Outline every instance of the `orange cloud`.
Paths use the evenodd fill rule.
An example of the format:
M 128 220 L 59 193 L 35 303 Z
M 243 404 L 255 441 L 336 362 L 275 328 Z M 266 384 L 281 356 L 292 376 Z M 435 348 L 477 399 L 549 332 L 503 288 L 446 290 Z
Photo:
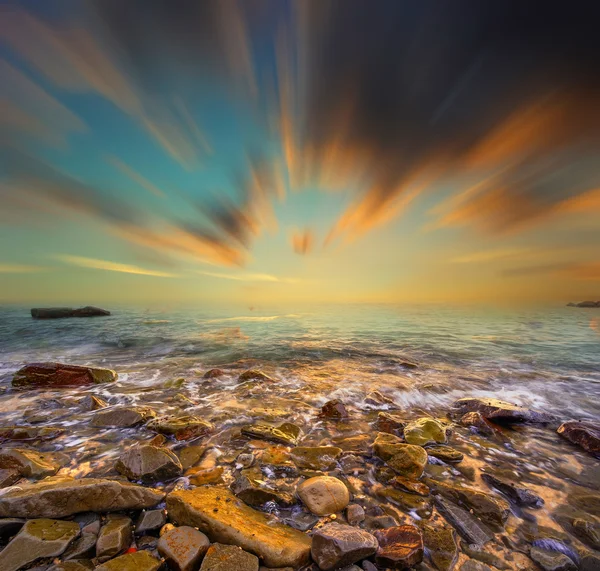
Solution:
M 313 231 L 309 229 L 305 229 L 304 231 L 294 231 L 292 238 L 292 246 L 295 253 L 303 255 L 308 254 L 313 250 L 315 239 Z

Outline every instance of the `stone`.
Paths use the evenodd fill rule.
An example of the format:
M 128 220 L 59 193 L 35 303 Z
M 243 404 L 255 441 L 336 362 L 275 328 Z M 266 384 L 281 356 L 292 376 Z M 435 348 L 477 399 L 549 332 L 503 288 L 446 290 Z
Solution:
M 80 401 L 80 405 L 83 411 L 94 411 L 102 409 L 110 406 L 108 402 L 99 397 L 92 394 L 85 397 Z
M 440 571 L 452 571 L 457 560 L 459 551 L 456 539 L 456 533 L 450 526 L 446 527 L 424 524 L 420 527 L 423 534 L 423 543 L 434 566 Z
M 110 311 L 100 308 L 92 306 L 86 306 L 81 308 L 75 309 L 63 307 L 47 308 L 31 308 L 31 316 L 36 319 L 51 319 L 75 317 L 88 317 L 109 316 L 111 315 Z
M 592 515 L 571 506 L 563 505 L 557 508 L 552 517 L 556 521 L 568 532 L 575 536 L 581 541 L 593 549 L 600 551 L 600 519 Z
M 169 416 L 156 419 L 151 421 L 147 424 L 147 428 L 163 435 L 174 436 L 177 441 L 188 440 L 209 434 L 213 428 L 209 422 L 192 415 L 185 415 L 183 416 Z
M 423 539 L 421 532 L 415 525 L 403 525 L 375 531 L 373 532 L 379 544 L 375 559 L 377 566 L 383 568 L 400 569 L 404 569 L 412 567 L 422 561 L 424 552 Z
M 234 494 L 245 503 L 254 507 L 260 507 L 269 502 L 274 502 L 281 507 L 288 507 L 292 505 L 296 502 L 292 494 L 280 491 L 265 480 L 261 470 L 257 468 L 251 468 L 242 470 L 230 487 Z
M 90 571 L 94 569 L 94 565 L 91 560 L 87 559 L 81 559 L 77 560 L 64 561 L 55 565 L 45 568 L 44 567 L 45 571 Z M 33 571 L 35 571 L 35 567 Z
M 79 534 L 79 525 L 75 522 L 46 519 L 31 519 L 25 523 L 19 532 L 3 550 L 0 555 L 0 571 L 16 571 L 41 558 L 56 557 L 64 553 L 68 546 Z
M 92 557 L 95 555 L 95 548 L 97 539 L 97 535 L 90 533 L 83 533 L 80 537 L 74 541 L 63 555 L 63 560 L 71 560 L 84 559 Z
M 491 436 L 498 432 L 498 429 L 486 419 L 483 416 L 480 412 L 468 412 L 461 417 L 459 423 L 463 426 L 471 428 L 483 435 Z
M 131 480 L 138 481 L 148 484 L 167 481 L 179 477 L 183 471 L 179 458 L 172 452 L 165 448 L 146 445 L 139 445 L 128 449 L 121 456 L 115 465 L 115 469 L 121 474 Z
M 600 554 L 596 554 L 590 552 L 582 556 L 580 560 L 580 571 L 598 571 L 600 568 Z
M 156 551 L 159 539 L 159 538 L 152 536 L 145 535 L 140 537 L 136 540 L 136 545 L 139 550 L 145 549 L 151 551 Z
M 576 304 L 576 307 L 581 308 L 589 308 L 600 307 L 600 302 L 588 301 L 583 301 Z
M 600 423 L 596 422 L 581 420 L 583 421 L 570 421 L 563 423 L 556 432 L 571 442 L 579 446 L 600 460 Z
M 452 412 L 461 416 L 470 412 L 480 412 L 483 417 L 494 422 L 510 424 L 513 423 L 548 423 L 554 421 L 554 417 L 546 413 L 536 411 L 495 399 L 477 398 L 466 397 L 455 401 L 452 406 Z
M 183 449 L 176 451 L 184 470 L 186 470 L 198 463 L 206 451 L 206 446 L 198 445 L 191 446 L 187 446 Z
M 106 562 L 96 567 L 94 571 L 158 571 L 162 566 L 162 561 L 154 557 L 146 550 L 126 554 Z
M 98 535 L 101 525 L 101 518 L 99 514 L 92 512 L 82 512 L 74 516 L 73 520 L 79 523 L 82 534 L 90 533 L 96 535 Z
M 149 532 L 161 529 L 166 524 L 166 514 L 164 510 L 158 509 L 153 510 L 143 510 L 139 516 L 135 526 L 135 535 L 143 535 Z
M 485 473 L 480 476 L 488 485 L 498 490 L 518 505 L 524 507 L 534 507 L 539 508 L 544 504 L 544 500 L 532 491 L 520 486 L 514 482 L 499 478 L 490 473 Z
M 274 382 L 274 379 L 270 377 L 261 371 L 252 369 L 246 371 L 239 375 L 238 380 L 240 382 L 253 381 L 257 381 Z
M 188 525 L 197 528 L 208 536 L 211 541 L 228 544 L 233 543 L 262 559 L 265 565 L 272 567 L 280 567 L 291 566 L 296 568 L 308 562 L 309 558 L 311 541 L 310 537 L 288 526 L 278 523 L 272 516 L 255 510 L 244 504 L 227 489 L 210 486 L 206 486 L 188 490 L 178 490 L 170 493 L 167 497 L 167 507 L 170 519 L 180 525 Z
M 346 452 L 352 452 L 358 454 L 367 453 L 371 446 L 371 437 L 367 434 L 358 434 L 360 435 L 336 437 L 332 438 L 332 443 Z
M 213 368 L 204 373 L 203 378 L 206 379 L 212 379 L 220 377 L 225 375 L 227 373 L 221 369 L 217 368 Z
M 0 495 L 0 517 L 53 518 L 61 518 L 81 512 L 93 511 L 100 512 L 109 512 L 122 510 L 152 508 L 164 499 L 164 493 L 158 490 L 146 488 L 131 483 L 114 480 L 89 478 L 83 478 L 78 480 L 57 477 L 32 484 L 23 484 L 17 488 L 9 489 Z
M 259 559 L 254 555 L 243 550 L 239 547 L 234 545 L 227 545 L 215 543 L 208 548 L 199 571 L 259 571 Z
M 206 535 L 192 527 L 182 526 L 171 530 L 161 536 L 158 542 L 158 552 L 167 560 L 169 567 L 177 571 L 196 571 L 210 544 L 210 542 Z
M 323 471 L 332 470 L 336 467 L 337 462 L 343 451 L 341 448 L 330 446 L 321 446 L 317 447 L 296 447 L 290 452 L 290 456 L 295 465 L 301 469 L 307 469 Z
M 322 516 L 336 513 L 341 511 L 349 504 L 350 498 L 348 489 L 344 483 L 336 478 L 328 476 L 317 476 L 304 481 L 297 486 L 297 494 L 309 511 L 316 515 Z
M 378 543 L 374 536 L 363 530 L 347 525 L 335 523 L 328 523 L 313 534 L 311 552 L 312 557 L 322 571 L 328 571 L 352 564 L 376 553 L 378 547 Z
M 354 526 L 360 523 L 365 520 L 365 512 L 362 506 L 355 504 L 349 504 L 346 509 L 346 518 L 349 525 Z
M 422 519 L 429 519 L 432 514 L 432 499 L 405 492 L 401 490 L 388 487 L 376 488 L 376 493 L 378 497 L 383 498 L 401 507 L 403 511 L 414 512 Z
M 440 445 L 433 446 L 429 446 L 425 449 L 428 455 L 448 463 L 460 463 L 464 457 L 462 453 L 448 446 Z
M 373 445 L 374 454 L 384 461 L 391 468 L 400 475 L 406 478 L 415 480 L 421 477 L 428 458 L 427 453 L 423 447 L 408 444 L 404 444 L 399 438 L 387 433 L 378 433 L 377 437 Z
M 473 515 L 462 508 L 440 496 L 436 496 L 435 499 L 436 506 L 445 519 L 458 531 L 458 533 L 470 543 L 480 545 L 487 543 L 493 539 L 493 535 L 483 523 Z
M 139 425 L 156 416 L 155 411 L 148 407 L 134 406 L 117 406 L 99 410 L 93 417 L 90 424 L 94 427 L 98 427 L 102 428 L 107 427 L 131 427 Z
M 340 400 L 336 399 L 327 402 L 323 405 L 319 414 L 319 417 L 329 419 L 338 420 L 348 418 L 349 415 L 345 406 Z
M 379 412 L 377 420 L 374 425 L 375 429 L 382 433 L 397 434 L 402 434 L 406 423 L 403 419 L 398 416 L 384 412 Z
M 421 482 L 410 480 L 401 476 L 395 476 L 387 481 L 388 484 L 398 489 L 407 491 L 424 497 L 430 495 L 430 490 L 428 486 Z
M 460 571 L 493 571 L 490 567 L 478 561 L 472 560 L 474 559 L 469 559 L 462 563 L 461 568 L 460 566 Z
M 51 440 L 65 433 L 64 428 L 44 426 L 46 427 L 13 426 L 6 426 L 4 427 L 0 427 L 0 441 L 7 440 L 13 441 L 36 440 Z
M 432 443 L 445 443 L 447 439 L 445 427 L 438 421 L 432 418 L 420 418 L 410 422 L 404 427 L 404 438 L 406 443 L 421 446 Z
M 562 553 L 546 550 L 535 546 L 530 549 L 530 558 L 534 561 L 545 571 L 576 571 L 578 568 L 576 564 L 566 555 Z
M 118 555 L 130 547 L 133 539 L 132 530 L 132 521 L 128 517 L 120 516 L 109 516 L 108 520 L 101 528 L 97 539 L 96 548 L 96 556 L 101 557 L 108 556 L 113 557 Z
M 241 434 L 252 438 L 265 440 L 283 444 L 288 446 L 292 445 L 296 445 L 302 434 L 301 428 L 291 423 L 286 422 L 276 427 L 262 423 L 258 423 L 251 425 L 246 425 L 241 428 Z
M 223 479 L 224 468 L 221 466 L 212 466 L 214 467 L 206 468 L 199 467 L 191 468 L 185 472 L 189 482 L 193 485 L 198 486 L 210 484 L 222 483 Z
M 473 544 L 469 544 L 463 541 L 461 544 L 461 548 L 464 553 L 473 559 L 477 559 L 477 561 L 481 562 L 494 567 L 503 571 L 512 568 L 509 564 L 505 562 L 503 556 L 502 558 L 486 549 L 483 545 Z
M 9 537 L 15 534 L 24 526 L 25 520 L 20 518 L 2 518 L 0 521 L 0 538 L 4 538 Z
M 118 375 L 115 371 L 103 368 L 70 365 L 59 363 L 45 362 L 47 363 L 35 363 L 27 365 L 18 370 L 13 377 L 11 386 L 25 388 L 31 387 L 52 388 L 61 387 L 84 386 L 112 382 L 116 380 Z
M 25 477 L 39 479 L 56 474 L 60 467 L 53 459 L 51 455 L 40 454 L 32 450 L 13 448 L 11 449 L 4 449 L 0 450 L 0 468 L 17 470 L 20 475 Z
M 364 403 L 377 407 L 382 407 L 389 408 L 390 406 L 395 407 L 395 402 L 390 398 L 384 395 L 379 391 L 371 391 L 366 397 Z

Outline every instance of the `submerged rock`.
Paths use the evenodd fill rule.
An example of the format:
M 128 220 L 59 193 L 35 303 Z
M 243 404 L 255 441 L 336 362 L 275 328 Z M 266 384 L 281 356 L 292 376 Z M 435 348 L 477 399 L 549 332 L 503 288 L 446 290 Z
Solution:
M 166 560 L 169 567 L 178 571 L 196 571 L 201 561 L 209 547 L 210 542 L 206 535 L 192 527 L 186 526 L 180 526 L 172 529 L 160 537 L 157 547 L 159 552 Z
M 380 530 L 373 532 L 379 544 L 375 559 L 377 566 L 381 568 L 404 569 L 413 567 L 422 561 L 424 552 L 423 539 L 421 532 L 415 525 L 403 525 Z
M 255 507 L 259 507 L 268 502 L 274 502 L 280 506 L 285 507 L 290 506 L 296 503 L 292 494 L 280 491 L 264 481 L 264 477 L 260 469 L 256 468 L 244 469 L 231 485 L 231 489 L 236 496 L 248 505 Z
M 56 477 L 32 484 L 27 484 L 5 491 L 0 497 L 0 517 L 53 518 L 61 518 L 81 512 L 93 511 L 98 512 L 109 512 L 130 509 L 139 509 L 152 508 L 163 500 L 165 494 L 157 490 L 142 487 L 131 483 L 114 480 L 89 478 L 84 478 L 77 480 Z
M 429 446 L 425 449 L 428 455 L 448 463 L 460 463 L 464 457 L 462 453 L 454 449 L 449 446 L 439 445 Z
M 398 437 L 385 433 L 379 433 L 373 445 L 374 454 L 382 460 L 398 474 L 409 479 L 417 479 L 421 477 L 428 458 L 427 453 L 423 447 L 403 443 Z
M 348 525 L 333 523 L 329 523 L 324 526 L 314 533 L 311 550 L 312 557 L 322 571 L 328 571 L 336 569 L 352 564 L 376 553 L 378 546 L 377 538 L 367 532 Z
M 31 317 L 38 319 L 50 319 L 74 317 L 88 317 L 109 316 L 111 315 L 110 311 L 100 308 L 92 306 L 87 306 L 75 309 L 62 307 L 54 308 L 31 308 Z
M 481 434 L 488 436 L 494 435 L 499 430 L 491 424 L 480 412 L 476 411 L 474 412 L 468 412 L 461 417 L 459 422 L 463 426 L 472 428 Z
M 450 527 L 445 527 L 423 524 L 421 528 L 424 546 L 427 550 L 430 558 L 435 567 L 440 571 L 451 571 L 457 560 L 459 551 L 456 539 L 456 532 Z
M 290 566 L 296 568 L 308 562 L 311 543 L 310 537 L 288 526 L 278 523 L 266 514 L 252 509 L 240 501 L 228 489 L 209 486 L 188 490 L 178 490 L 170 493 L 167 498 L 167 507 L 170 518 L 178 524 L 197 527 L 213 541 L 237 545 L 261 558 L 267 566 L 274 567 Z
M 414 512 L 421 518 L 426 519 L 430 518 L 432 514 L 432 499 L 397 489 L 388 487 L 383 487 L 376 490 L 377 497 L 385 498 L 388 501 L 398 505 L 405 511 Z
M 377 421 L 374 426 L 380 432 L 392 434 L 402 434 L 406 423 L 403 419 L 398 416 L 383 412 L 379 412 Z
M 128 517 L 120 516 L 109 516 L 108 520 L 102 527 L 98 536 L 96 547 L 96 556 L 101 557 L 108 556 L 113 557 L 120 554 L 128 548 L 132 542 L 133 537 L 132 532 L 132 522 Z
M 92 394 L 85 397 L 80 401 L 80 405 L 83 411 L 93 411 L 108 407 L 109 403 L 105 401 L 101 398 Z
M 321 446 L 317 447 L 295 447 L 290 454 L 291 459 L 298 468 L 325 471 L 334 469 L 337 465 L 337 461 L 343 452 L 341 448 L 330 446 Z
M 157 571 L 163 566 L 162 561 L 153 557 L 148 551 L 144 550 L 126 554 L 106 562 L 96 567 L 94 571 Z
M 0 468 L 0 489 L 11 486 L 18 481 L 21 477 L 20 471 L 15 468 Z
M 208 550 L 199 571 L 259 571 L 259 561 L 256 556 L 243 550 L 239 547 L 234 545 L 227 545 L 219 543 L 215 543 L 208 548 Z
M 463 415 L 470 412 L 479 412 L 484 418 L 501 423 L 548 423 L 553 421 L 554 417 L 546 413 L 536 411 L 495 399 L 475 398 L 466 397 L 453 402 L 452 409 L 455 414 Z
M 566 505 L 558 507 L 552 517 L 556 521 L 568 532 L 575 536 L 581 541 L 593 549 L 600 551 L 600 519 L 592 515 L 573 507 Z
M 211 379 L 218 378 L 225 375 L 227 373 L 221 369 L 217 368 L 213 368 L 205 372 L 203 376 L 204 379 Z
M 309 511 L 316 515 L 322 516 L 336 513 L 341 511 L 348 505 L 350 498 L 348 490 L 344 483 L 336 478 L 328 476 L 317 476 L 304 481 L 297 488 L 297 493 L 300 498 Z
M 517 504 L 517 505 L 525 507 L 540 507 L 544 504 L 544 500 L 539 496 L 530 490 L 524 488 L 513 482 L 499 478 L 490 473 L 485 473 L 481 475 L 482 480 L 492 487 L 498 490 Z
M 243 382 L 254 380 L 259 381 L 274 382 L 274 379 L 270 377 L 261 371 L 252 369 L 246 371 L 239 375 L 238 381 Z
M 466 539 L 469 543 L 481 545 L 486 543 L 492 540 L 493 536 L 486 526 L 477 518 L 467 511 L 440 496 L 435 497 L 436 506 L 445 519 L 457 530 L 460 535 Z
M 386 396 L 379 391 L 371 391 L 365 398 L 365 403 L 371 405 L 378 407 L 384 407 L 388 408 L 391 406 L 396 407 L 395 402 L 391 398 Z
M 148 445 L 139 445 L 131 448 L 123 453 L 115 465 L 116 470 L 131 480 L 138 481 L 145 483 L 152 483 L 165 481 L 173 479 L 181 475 L 183 470 L 180 462 L 177 456 L 172 452 L 165 448 Z
M 209 433 L 213 430 L 213 426 L 207 421 L 195 416 L 189 415 L 182 416 L 170 416 L 154 419 L 147 424 L 147 428 L 156 432 L 170 436 L 174 436 L 176 440 L 187 440 L 205 435 Z
M 13 448 L 11 449 L 4 449 L 0 450 L 0 468 L 5 469 L 16 469 L 21 476 L 39 479 L 56 474 L 60 467 L 49 454 L 39 454 L 33 450 Z
M 558 428 L 557 432 L 572 443 L 576 444 L 600 460 L 600 423 L 584 420 L 582 421 L 569 421 L 564 423 Z
M 340 400 L 336 399 L 327 402 L 323 405 L 318 417 L 330 419 L 337 420 L 348 418 L 349 415 L 345 406 Z
M 421 446 L 432 443 L 445 443 L 447 439 L 445 427 L 438 421 L 432 418 L 420 418 L 410 422 L 404 427 L 404 439 L 406 443 Z
M 422 496 L 427 496 L 430 494 L 430 490 L 428 486 L 421 482 L 410 480 L 401 476 L 394 476 L 387 481 L 387 483 L 396 488 L 403 490 Z
M 266 440 L 287 445 L 295 445 L 299 440 L 302 433 L 301 429 L 297 426 L 291 423 L 286 422 L 276 427 L 262 423 L 258 423 L 251 425 L 246 425 L 241 428 L 241 433 L 252 438 Z
M 148 407 L 136 406 L 118 406 L 113 408 L 102 409 L 95 414 L 90 424 L 94 427 L 132 427 L 143 423 L 156 416 L 155 411 Z
M 42 440 L 51 440 L 65 433 L 65 429 L 57 427 L 38 427 L 16 426 L 6 426 L 4 427 L 0 427 L 0 441 L 8 440 L 13 441 Z
M 44 363 L 35 363 L 24 366 L 13 375 L 12 385 L 15 387 L 40 387 L 44 388 L 53 387 L 59 387 L 82 386 L 112 382 L 117 379 L 117 374 L 115 371 L 103 368 L 70 365 L 59 363 L 48 362 Z
M 558 552 L 545 550 L 535 546 L 530 549 L 530 558 L 534 561 L 545 571 L 576 571 L 578 567 L 567 555 Z

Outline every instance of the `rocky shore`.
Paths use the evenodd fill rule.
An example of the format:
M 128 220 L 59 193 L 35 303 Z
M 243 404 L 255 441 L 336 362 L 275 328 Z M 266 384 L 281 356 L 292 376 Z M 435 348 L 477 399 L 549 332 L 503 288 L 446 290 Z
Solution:
M 551 411 L 534 410 L 490 398 L 465 397 L 435 414 L 402 407 L 382 391 L 371 391 L 359 406 L 334 398 L 315 408 L 289 396 L 264 398 L 278 383 L 276 375 L 258 370 L 210 369 L 192 379 L 173 379 L 157 390 L 143 388 L 125 403 L 110 396 L 119 375 L 107 368 L 36 362 L 18 370 L 4 394 L 17 400 L 31 395 L 21 423 L 0 428 L 0 571 L 17 571 L 21 569 L 79 571 L 94 569 L 101 571 L 227 571 L 320 570 L 371 571 L 393 569 L 488 571 L 513 569 L 555 571 L 600 570 L 600 422 L 556 418 Z M 229 400 L 218 410 L 193 398 L 225 394 Z
M 31 308 L 31 316 L 36 319 L 56 319 L 74 317 L 90 317 L 109 316 L 111 315 L 110 311 L 100 308 L 92 306 L 87 306 L 75 309 L 65 307 L 43 308 Z

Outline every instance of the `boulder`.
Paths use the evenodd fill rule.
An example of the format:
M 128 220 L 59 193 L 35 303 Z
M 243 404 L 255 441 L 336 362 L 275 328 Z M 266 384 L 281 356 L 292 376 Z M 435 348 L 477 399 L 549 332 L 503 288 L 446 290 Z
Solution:
M 131 427 L 139 425 L 156 416 L 155 411 L 148 407 L 136 406 L 116 406 L 114 407 L 99 410 L 94 416 L 91 421 L 91 426 L 104 428 L 113 427 Z
M 234 494 L 245 503 L 254 507 L 260 507 L 269 502 L 274 502 L 282 507 L 288 507 L 292 505 L 296 502 L 292 494 L 280 491 L 265 480 L 261 470 L 257 468 L 251 468 L 242 470 L 230 487 Z
M 312 557 L 322 571 L 329 571 L 350 565 L 376 553 L 378 547 L 378 543 L 374 536 L 363 530 L 344 524 L 330 523 L 325 525 L 314 533 L 311 550 Z
M 261 371 L 252 369 L 253 370 L 248 370 L 239 375 L 238 380 L 240 382 L 252 381 L 252 380 L 256 381 L 275 382 L 273 378 L 270 377 Z
M 468 543 L 482 545 L 492 540 L 493 536 L 489 530 L 480 520 L 464 509 L 440 496 L 435 497 L 436 506 L 445 519 L 449 522 Z
M 56 474 L 60 467 L 54 460 L 50 454 L 41 454 L 29 449 L 11 448 L 0 450 L 0 468 L 17 470 L 20 475 L 25 477 L 39 479 Z
M 273 517 L 253 509 L 243 503 L 227 489 L 210 486 L 206 486 L 188 490 L 178 490 L 170 493 L 167 497 L 167 507 L 170 519 L 180 525 L 188 525 L 197 528 L 208 536 L 211 541 L 237 545 L 261 558 L 266 565 L 272 567 L 281 567 L 290 566 L 296 568 L 308 562 L 311 543 L 310 537 L 288 526 L 278 523 Z
M 157 571 L 163 567 L 162 561 L 153 557 L 148 551 L 144 550 L 126 554 L 106 562 L 96 567 L 94 571 Z
M 453 413 L 461 416 L 470 412 L 480 412 L 483 417 L 495 422 L 508 424 L 515 423 L 549 423 L 555 421 L 554 417 L 546 413 L 536 411 L 492 398 L 472 398 L 468 397 L 457 400 L 453 403 L 452 408 Z
M 498 490 L 518 505 L 524 507 L 540 507 L 544 504 L 544 500 L 532 491 L 518 485 L 517 483 L 496 477 L 493 474 L 485 473 L 480 476 L 488 485 Z
M 164 510 L 158 509 L 153 510 L 145 510 L 140 513 L 135 528 L 135 535 L 143 535 L 151 531 L 156 531 L 162 528 L 166 523 L 166 514 Z
M 61 518 L 81 512 L 93 511 L 100 512 L 109 512 L 123 510 L 152 508 L 163 500 L 165 493 L 126 482 L 105 479 L 83 478 L 78 480 L 56 477 L 32 484 L 27 484 L 5 491 L 0 497 L 0 517 L 53 518 Z
M 46 519 L 33 519 L 26 522 L 16 536 L 0 554 L 0 571 L 16 571 L 41 558 L 57 557 L 63 553 L 69 545 L 79 534 L 79 525 L 75 522 Z
M 379 544 L 375 559 L 377 566 L 382 568 L 401 569 L 405 569 L 413 567 L 422 561 L 424 552 L 423 539 L 421 532 L 415 525 L 403 525 L 375 531 L 373 532 Z
M 406 423 L 401 417 L 384 412 L 379 412 L 377 421 L 375 422 L 374 426 L 376 430 L 383 433 L 395 434 L 402 434 Z
M 132 522 L 128 517 L 111 515 L 108 520 L 102 527 L 98 536 L 96 546 L 96 556 L 101 557 L 108 556 L 113 557 L 128 549 L 131 544 L 133 539 L 132 530 Z
M 491 424 L 480 412 L 476 411 L 474 412 L 469 412 L 465 414 L 460 418 L 459 423 L 463 426 L 473 429 L 483 435 L 490 436 L 498 432 L 498 428 Z
M 109 369 L 92 367 L 71 365 L 51 362 L 35 363 L 27 365 L 18 370 L 12 378 L 12 387 L 34 387 L 47 388 L 83 386 L 116 381 L 118 374 L 114 371 Z
M 50 319 L 74 317 L 86 317 L 111 316 L 111 312 L 94 306 L 86 306 L 84 307 L 75 309 L 69 308 L 31 308 L 31 317 L 38 319 Z
M 175 478 L 181 475 L 183 471 L 179 458 L 171 451 L 165 448 L 148 445 L 139 445 L 126 450 L 115 464 L 115 469 L 121 474 L 134 481 L 141 481 L 146 484 L 167 481 Z
M 558 428 L 557 432 L 562 436 L 571 442 L 579 446 L 597 458 L 600 458 L 600 423 L 585 420 L 579 421 L 572 420 L 564 423 Z
M 435 445 L 426 447 L 426 451 L 428 455 L 443 461 L 447 463 L 454 463 L 452 464 L 460 463 L 464 457 L 462 453 L 454 449 L 449 446 L 439 445 Z
M 0 427 L 0 441 L 8 440 L 13 441 L 49 440 L 56 438 L 64 433 L 65 429 L 57 427 L 39 427 L 17 426 L 7 426 L 3 427 Z
M 332 470 L 336 467 L 338 459 L 343 452 L 341 448 L 330 446 L 321 446 L 317 447 L 296 447 L 291 451 L 290 456 L 295 465 L 301 469 L 306 469 L 323 471 Z
M 349 504 L 350 498 L 348 490 L 345 484 L 340 480 L 336 478 L 328 476 L 317 476 L 304 481 L 297 488 L 297 494 L 309 511 L 316 515 L 322 516 L 336 513 L 341 511 Z
M 181 416 L 167 416 L 150 421 L 146 427 L 163 435 L 174 436 L 177 441 L 188 440 L 208 434 L 212 431 L 213 427 L 210 423 L 198 417 L 191 415 L 185 415 Z
M 176 571 L 196 571 L 210 544 L 210 542 L 206 535 L 192 527 L 184 526 L 171 529 L 160 537 L 157 547 L 160 555 L 164 557 L 170 568 Z
M 325 403 L 322 407 L 318 417 L 323 418 L 337 420 L 348 418 L 349 415 L 345 406 L 339 399 L 335 399 Z
M 243 550 L 239 547 L 234 545 L 227 545 L 215 543 L 208 548 L 208 550 L 199 571 L 259 571 L 259 559 L 254 555 Z
M 423 447 L 409 444 L 404 444 L 399 438 L 387 433 L 379 433 L 373 445 L 374 454 L 386 463 L 391 468 L 400 475 L 412 480 L 420 478 L 428 459 L 427 453 Z
M 420 527 L 423 534 L 423 543 L 434 566 L 440 571 L 450 571 L 453 569 L 458 557 L 458 548 L 455 531 L 450 526 L 436 526 L 424 524 Z
M 302 434 L 302 430 L 297 426 L 291 423 L 286 422 L 276 427 L 262 423 L 258 423 L 251 425 L 246 425 L 241 428 L 241 433 L 246 436 L 257 439 L 265 440 L 288 445 L 296 445 Z
M 421 446 L 433 443 L 445 443 L 447 439 L 445 427 L 438 421 L 432 418 L 420 418 L 410 422 L 404 427 L 404 439 L 406 443 Z

